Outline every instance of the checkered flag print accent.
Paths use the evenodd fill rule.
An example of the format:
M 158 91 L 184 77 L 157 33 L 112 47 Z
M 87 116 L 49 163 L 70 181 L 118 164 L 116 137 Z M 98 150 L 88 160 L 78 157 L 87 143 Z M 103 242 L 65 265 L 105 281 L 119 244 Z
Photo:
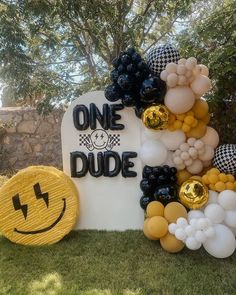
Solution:
M 110 140 L 113 144 L 113 146 L 120 146 L 120 135 L 118 134 L 112 134 L 114 135 L 109 135 L 109 138 Z
M 221 172 L 228 173 L 235 175 L 236 175 L 236 144 L 226 144 L 218 147 L 216 150 L 213 161 L 213 166 L 219 169 Z
M 86 144 L 88 137 L 88 135 L 86 134 L 79 134 L 79 144 L 80 146 L 84 146 Z
M 163 71 L 168 63 L 172 62 L 176 63 L 180 59 L 180 55 L 177 49 L 173 47 L 173 46 L 169 44 L 165 44 L 165 45 L 157 47 L 155 47 L 149 51 L 147 58 L 147 62 L 152 74 L 156 75 L 160 75 L 161 71 Z

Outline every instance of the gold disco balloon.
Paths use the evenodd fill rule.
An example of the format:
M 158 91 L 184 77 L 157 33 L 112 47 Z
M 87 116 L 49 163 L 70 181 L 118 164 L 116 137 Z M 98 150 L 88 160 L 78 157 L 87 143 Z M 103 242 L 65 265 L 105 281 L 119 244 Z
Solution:
M 142 121 L 145 126 L 150 129 L 158 130 L 162 130 L 167 128 L 168 126 L 169 113 L 167 108 L 163 105 L 155 105 L 148 107 L 143 113 L 142 117 Z
M 189 179 L 182 184 L 180 188 L 179 194 L 179 198 L 182 204 L 186 207 L 190 209 L 198 209 L 202 207 L 208 200 L 208 190 L 206 186 L 200 181 L 195 179 Z

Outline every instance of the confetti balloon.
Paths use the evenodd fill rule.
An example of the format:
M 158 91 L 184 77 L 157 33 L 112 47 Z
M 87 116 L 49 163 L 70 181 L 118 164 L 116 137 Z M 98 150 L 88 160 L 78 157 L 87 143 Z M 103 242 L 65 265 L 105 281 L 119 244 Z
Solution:
M 189 179 L 182 184 L 180 188 L 179 194 L 179 198 L 182 204 L 186 207 L 190 209 L 196 209 L 200 208 L 207 202 L 208 198 L 208 190 L 206 186 L 201 182 L 197 180 L 193 179 Z
M 142 119 L 143 124 L 148 128 L 156 130 L 162 130 L 167 128 L 168 124 L 168 118 L 169 114 L 168 110 L 165 106 L 161 105 L 156 105 L 148 108 L 143 112 Z

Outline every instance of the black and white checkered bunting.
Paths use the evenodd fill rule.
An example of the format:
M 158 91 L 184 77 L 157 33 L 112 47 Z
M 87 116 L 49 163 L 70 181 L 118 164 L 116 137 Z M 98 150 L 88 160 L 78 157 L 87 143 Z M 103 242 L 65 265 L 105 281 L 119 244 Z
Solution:
M 155 47 L 149 51 L 147 58 L 147 62 L 152 74 L 156 75 L 160 75 L 161 71 L 163 71 L 168 63 L 172 62 L 177 63 L 177 62 L 180 58 L 180 54 L 179 54 L 178 50 L 171 45 L 170 44 L 166 44 L 166 45 Z
M 213 161 L 213 166 L 217 168 L 222 172 L 225 173 L 229 173 L 235 175 L 236 175 L 236 144 L 226 144 L 218 147 L 216 150 Z
M 110 140 L 113 144 L 115 146 L 120 146 L 120 135 L 118 134 L 112 134 L 114 135 L 109 135 Z
M 79 144 L 80 146 L 84 146 L 86 144 L 88 137 L 88 135 L 86 134 L 79 134 Z

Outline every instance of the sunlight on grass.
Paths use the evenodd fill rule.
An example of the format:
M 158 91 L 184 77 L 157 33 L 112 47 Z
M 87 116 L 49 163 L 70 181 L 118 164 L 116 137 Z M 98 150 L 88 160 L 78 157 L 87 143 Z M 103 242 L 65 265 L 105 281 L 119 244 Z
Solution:
M 58 294 L 62 287 L 61 277 L 56 273 L 52 273 L 44 276 L 43 276 L 41 280 L 36 280 L 32 281 L 29 285 L 30 290 L 30 294 L 35 295 L 54 295 Z
M 94 290 L 85 291 L 80 293 L 80 295 L 112 295 L 115 293 L 113 293 L 109 290 L 108 289 L 104 290 L 92 289 Z M 127 289 L 123 291 L 122 295 L 142 295 L 141 291 L 139 289 L 137 290 L 131 290 Z

